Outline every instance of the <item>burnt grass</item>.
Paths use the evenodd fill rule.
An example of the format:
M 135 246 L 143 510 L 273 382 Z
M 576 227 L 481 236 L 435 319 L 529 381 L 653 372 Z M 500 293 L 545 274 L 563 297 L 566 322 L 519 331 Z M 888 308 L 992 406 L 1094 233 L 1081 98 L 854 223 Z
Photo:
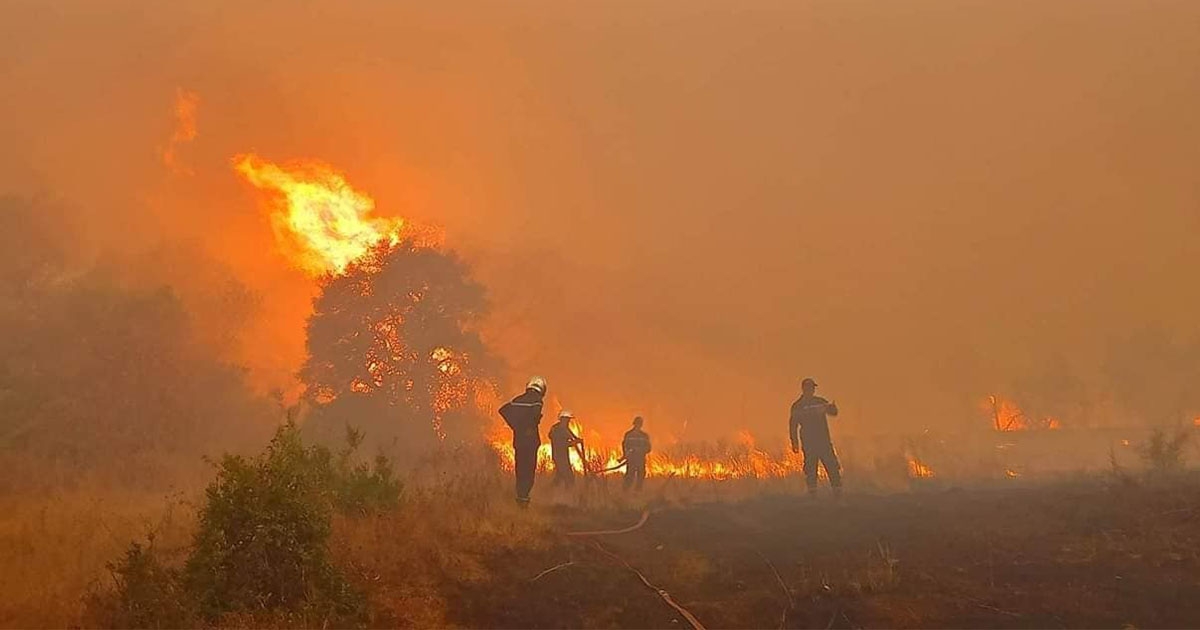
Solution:
M 910 493 L 875 496 L 847 495 L 841 503 L 792 495 L 759 496 L 735 502 L 682 505 L 653 504 L 648 523 L 633 532 L 584 538 L 555 535 L 548 545 L 534 551 L 508 550 L 488 558 L 490 578 L 477 584 L 445 584 L 451 623 L 468 627 L 555 628 L 585 627 L 688 628 L 688 623 L 630 570 L 593 547 L 595 541 L 633 566 L 710 628 L 1004 627 L 1009 628 L 1097 627 L 1200 627 L 1200 481 L 1191 478 L 1155 483 L 1074 482 L 1035 486 L 958 489 L 917 489 Z M 534 507 L 548 511 L 561 531 L 621 528 L 637 522 L 640 511 L 580 512 L 560 507 Z M 543 570 L 570 563 L 535 579 Z

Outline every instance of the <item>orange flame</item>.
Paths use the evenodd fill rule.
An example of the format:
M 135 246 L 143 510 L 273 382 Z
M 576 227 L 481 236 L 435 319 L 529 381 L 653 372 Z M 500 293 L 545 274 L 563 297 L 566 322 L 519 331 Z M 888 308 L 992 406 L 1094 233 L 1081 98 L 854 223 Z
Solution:
M 316 161 L 295 162 L 282 166 L 265 160 L 254 154 L 244 154 L 233 157 L 234 168 L 256 187 L 272 193 L 268 202 L 274 231 L 294 265 L 312 275 L 337 274 L 344 272 L 347 266 L 383 240 L 396 244 L 406 223 L 400 218 L 371 217 L 376 205 L 371 197 L 351 187 L 342 173 L 327 165 Z
M 774 456 L 758 448 L 750 434 L 744 431 L 739 434 L 739 445 L 720 452 L 706 454 L 670 452 L 652 452 L 647 459 L 647 476 L 673 476 L 691 479 L 723 480 L 752 478 L 757 479 L 778 478 L 801 473 L 803 461 L 800 455 L 785 454 Z M 578 451 L 571 451 L 571 464 L 574 471 L 596 474 L 622 474 L 620 447 L 595 446 L 601 438 L 596 431 L 585 431 L 579 422 L 572 422 L 572 430 L 585 439 L 581 457 Z M 499 457 L 502 469 L 513 470 L 514 454 L 507 431 L 499 424 L 488 442 Z M 550 444 L 541 444 L 538 451 L 538 471 L 554 470 Z
M 910 478 L 915 479 L 929 479 L 935 476 L 934 470 L 913 454 L 909 453 L 907 457 L 908 473 Z
M 1057 430 L 1062 428 L 1062 422 L 1056 417 L 1045 417 L 1039 422 L 1033 423 L 1020 407 L 1012 401 L 996 395 L 989 395 L 982 405 L 983 409 L 991 418 L 994 430 L 1004 432 L 1029 430 L 1034 428 L 1050 430 Z
M 994 429 L 998 431 L 1016 431 L 1028 429 L 1023 411 L 1014 403 L 995 395 L 990 395 L 986 402 L 986 406 L 992 417 Z

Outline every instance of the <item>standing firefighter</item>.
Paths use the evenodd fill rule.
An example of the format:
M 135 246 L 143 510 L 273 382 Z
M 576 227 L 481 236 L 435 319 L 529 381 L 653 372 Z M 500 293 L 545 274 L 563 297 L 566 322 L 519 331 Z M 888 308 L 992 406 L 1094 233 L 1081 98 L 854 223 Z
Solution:
M 570 427 L 570 421 L 575 418 L 572 412 L 564 410 L 560 413 L 558 422 L 550 429 L 549 436 L 555 472 L 554 479 L 554 486 L 562 486 L 571 487 L 574 483 L 574 473 L 570 459 L 570 452 L 572 448 L 582 446 L 582 440 L 574 434 Z
M 625 433 L 622 443 L 623 455 L 626 462 L 626 472 L 624 483 L 626 489 L 633 487 L 639 490 L 642 488 L 646 473 L 646 457 L 651 451 L 651 443 L 649 435 L 642 428 L 644 421 L 642 417 L 634 417 L 632 428 Z
M 790 415 L 790 436 L 792 451 L 797 452 L 803 447 L 803 467 L 809 494 L 816 492 L 818 481 L 818 464 L 823 465 L 835 495 L 841 496 L 841 469 L 832 444 L 828 423 L 827 416 L 837 416 L 838 410 L 836 405 L 815 394 L 817 385 L 812 378 L 805 378 L 802 382 L 802 396 L 792 404 Z
M 525 506 L 529 503 L 537 466 L 537 452 L 540 445 L 539 423 L 542 417 L 543 401 L 547 388 L 546 379 L 535 376 L 529 380 L 526 391 L 501 407 L 499 412 L 513 432 L 516 486 L 516 499 L 519 505 Z

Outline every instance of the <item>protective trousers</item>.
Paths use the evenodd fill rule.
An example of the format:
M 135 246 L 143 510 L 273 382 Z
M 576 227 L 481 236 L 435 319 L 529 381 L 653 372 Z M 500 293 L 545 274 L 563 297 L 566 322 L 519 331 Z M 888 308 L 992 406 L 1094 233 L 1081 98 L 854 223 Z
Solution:
M 646 461 L 644 457 L 629 457 L 626 463 L 626 472 L 624 480 L 624 486 L 627 490 L 631 487 L 641 490 L 646 474 Z
M 810 491 L 816 490 L 818 483 L 818 464 L 823 466 L 829 479 L 830 485 L 835 488 L 841 488 L 841 472 L 840 465 L 831 443 L 812 446 L 806 444 L 802 446 L 804 459 L 803 466 L 807 486 Z
M 560 460 L 556 459 L 554 462 L 555 469 L 554 482 L 554 486 L 564 486 L 569 487 L 573 486 L 575 479 L 574 471 L 571 466 L 569 459 L 565 460 Z
M 514 446 L 515 471 L 516 481 L 516 497 L 518 502 L 528 503 L 530 499 L 530 493 L 534 484 L 537 462 L 538 444 L 525 444 L 517 442 Z

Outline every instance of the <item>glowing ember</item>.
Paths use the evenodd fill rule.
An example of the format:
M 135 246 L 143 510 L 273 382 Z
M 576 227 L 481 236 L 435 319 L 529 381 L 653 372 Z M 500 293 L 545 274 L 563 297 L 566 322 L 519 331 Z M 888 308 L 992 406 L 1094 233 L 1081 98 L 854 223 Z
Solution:
M 1007 478 L 1016 478 L 1020 476 L 1020 474 L 1018 471 L 1011 469 L 1006 469 L 1005 473 Z
M 342 174 L 329 166 L 315 161 L 296 162 L 281 166 L 265 160 L 253 154 L 243 154 L 233 158 L 234 168 L 256 187 L 272 193 L 269 203 L 272 225 L 286 253 L 297 267 L 315 276 L 341 273 L 351 263 L 383 240 L 398 243 L 404 223 L 403 219 L 372 217 L 376 202 L 371 197 L 351 187 Z

